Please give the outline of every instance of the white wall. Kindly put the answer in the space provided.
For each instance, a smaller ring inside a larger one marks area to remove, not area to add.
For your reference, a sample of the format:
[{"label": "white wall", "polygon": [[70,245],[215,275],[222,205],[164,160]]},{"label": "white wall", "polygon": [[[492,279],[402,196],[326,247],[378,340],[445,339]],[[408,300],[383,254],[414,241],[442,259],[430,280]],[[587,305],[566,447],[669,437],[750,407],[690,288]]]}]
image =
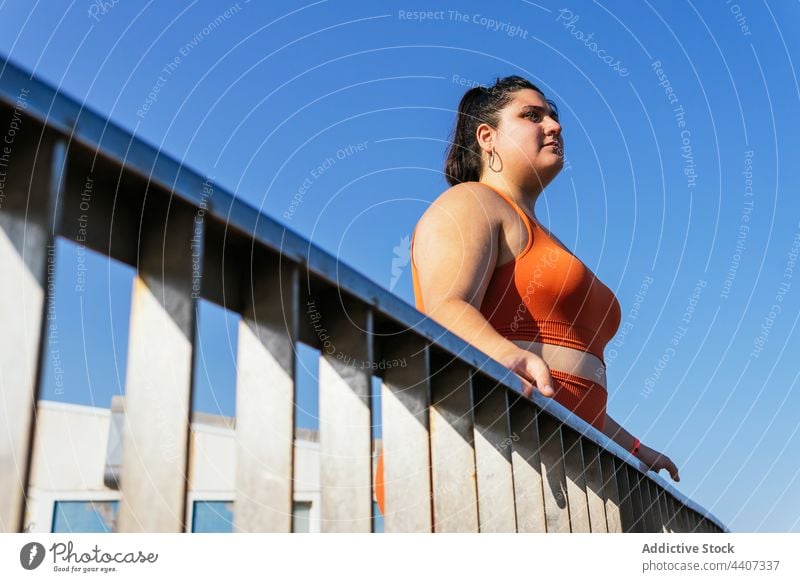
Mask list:
[{"label": "white wall", "polygon": [[[46,401],[40,401],[37,408],[37,422],[26,516],[27,531],[50,532],[55,501],[74,500],[119,500],[119,492],[104,485],[103,479],[111,415],[109,409]],[[190,508],[193,501],[205,499],[214,500],[233,500],[236,456],[235,434],[230,419],[199,414],[193,423],[189,469],[189,490],[187,498]],[[295,500],[312,502],[310,531],[319,531],[320,516],[319,473],[319,443],[298,439],[295,454]],[[186,521],[191,523],[191,514]]]}]

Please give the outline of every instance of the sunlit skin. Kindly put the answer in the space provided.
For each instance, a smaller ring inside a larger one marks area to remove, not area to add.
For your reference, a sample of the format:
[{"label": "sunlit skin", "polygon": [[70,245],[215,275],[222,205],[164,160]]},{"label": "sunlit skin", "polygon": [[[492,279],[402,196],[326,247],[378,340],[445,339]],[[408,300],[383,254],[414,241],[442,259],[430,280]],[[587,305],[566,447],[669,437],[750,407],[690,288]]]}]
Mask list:
[{"label": "sunlit skin", "polygon": [[[536,200],[545,187],[555,178],[562,168],[564,146],[561,127],[556,113],[540,93],[530,89],[524,89],[514,93],[512,101],[501,111],[497,129],[483,123],[476,130],[477,141],[484,153],[484,170],[480,181],[501,188],[516,200],[525,202],[523,207],[532,211]],[[495,161],[491,170],[487,167],[493,146],[495,151]]]},{"label": "sunlit skin", "polygon": [[[495,268],[513,260],[527,245],[527,232],[519,217],[488,185],[505,193],[545,230],[534,214],[535,203],[546,186],[558,175],[564,164],[564,141],[558,116],[539,92],[524,88],[514,93],[513,98],[500,113],[497,128],[483,122],[476,130],[476,139],[482,152],[483,166],[479,181],[461,183],[444,192],[421,218],[416,230],[414,256],[426,311],[431,317],[515,372],[522,382],[525,394],[530,396],[535,389],[547,398],[553,395],[550,367],[585,377],[606,387],[605,367],[596,356],[581,350],[541,343],[508,340],[495,331],[479,311],[484,295]],[[667,469],[673,479],[679,481],[678,469],[669,458],[642,443],[637,457],[652,470]],[[603,432],[626,450],[631,450],[635,438],[607,414]],[[494,147],[494,160],[489,164]]]}]

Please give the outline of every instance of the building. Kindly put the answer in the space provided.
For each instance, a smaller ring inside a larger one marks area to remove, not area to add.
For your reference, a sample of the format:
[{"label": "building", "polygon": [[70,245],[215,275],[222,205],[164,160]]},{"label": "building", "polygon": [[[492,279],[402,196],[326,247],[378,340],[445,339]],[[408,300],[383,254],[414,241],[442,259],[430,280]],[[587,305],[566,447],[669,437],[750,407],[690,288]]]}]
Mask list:
[{"label": "building", "polygon": [[[113,399],[111,409],[42,400],[38,402],[36,431],[25,521],[27,532],[113,532],[119,505],[118,472],[121,462],[121,436],[124,419],[123,398],[118,396]],[[195,412],[192,417],[187,501],[186,532],[232,532],[236,452],[234,418]],[[293,532],[320,532],[320,515],[319,445],[317,430],[296,429],[294,475]],[[382,520],[377,518],[376,531],[382,530]]]}]

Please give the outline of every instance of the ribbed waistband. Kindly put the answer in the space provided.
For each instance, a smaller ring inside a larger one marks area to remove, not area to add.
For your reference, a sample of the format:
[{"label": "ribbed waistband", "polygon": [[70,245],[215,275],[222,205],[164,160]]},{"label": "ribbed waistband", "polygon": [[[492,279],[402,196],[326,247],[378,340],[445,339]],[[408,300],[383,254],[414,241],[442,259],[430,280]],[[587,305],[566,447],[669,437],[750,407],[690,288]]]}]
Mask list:
[{"label": "ribbed waistband", "polygon": [[603,350],[608,340],[598,334],[596,330],[581,327],[562,322],[545,320],[535,322],[528,320],[516,322],[514,326],[506,325],[495,328],[498,333],[509,340],[533,341],[563,346],[588,352],[596,356],[604,363]]}]

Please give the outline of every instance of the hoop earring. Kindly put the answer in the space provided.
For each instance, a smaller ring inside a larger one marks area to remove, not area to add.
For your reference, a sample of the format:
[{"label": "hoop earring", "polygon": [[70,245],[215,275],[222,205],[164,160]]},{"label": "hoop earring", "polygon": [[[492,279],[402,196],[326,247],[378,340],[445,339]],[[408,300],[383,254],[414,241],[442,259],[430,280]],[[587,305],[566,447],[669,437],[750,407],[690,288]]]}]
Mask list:
[{"label": "hoop earring", "polygon": [[[490,159],[488,164],[488,168],[494,172],[498,174],[500,170],[494,170],[493,165],[494,165],[495,153],[495,149],[493,145],[492,148]],[[502,164],[501,167],[502,169]]]}]

